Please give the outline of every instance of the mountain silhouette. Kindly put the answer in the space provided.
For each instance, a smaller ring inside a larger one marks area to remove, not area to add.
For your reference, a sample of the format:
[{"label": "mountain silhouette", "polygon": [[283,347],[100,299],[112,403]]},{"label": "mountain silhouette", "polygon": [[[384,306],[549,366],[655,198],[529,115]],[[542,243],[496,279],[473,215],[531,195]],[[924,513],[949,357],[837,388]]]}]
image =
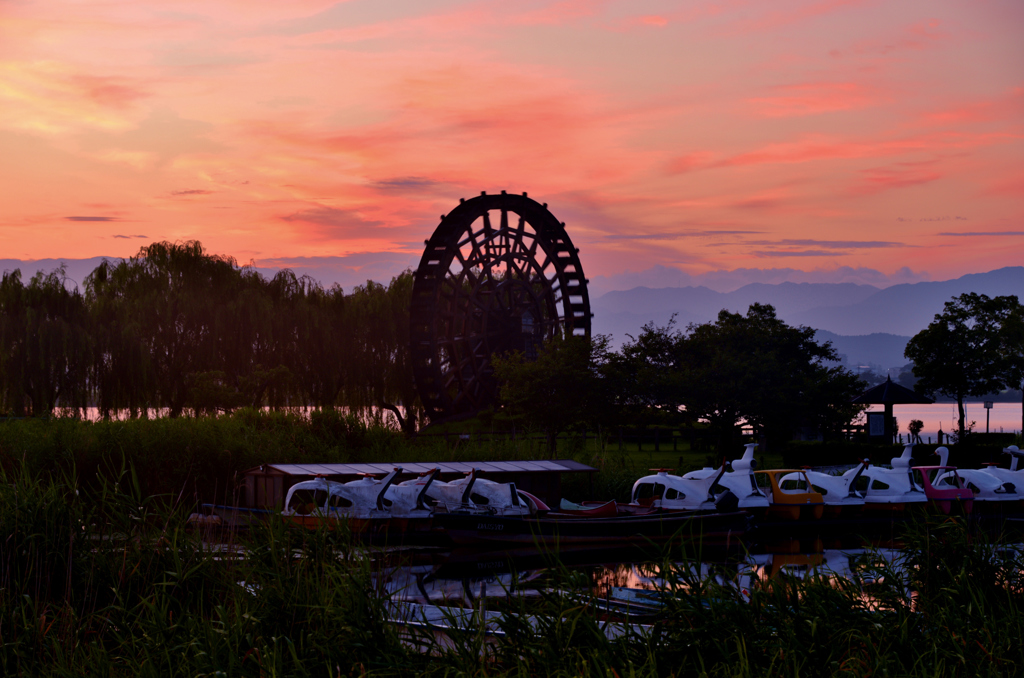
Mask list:
[{"label": "mountain silhouette", "polygon": [[832,341],[838,352],[846,355],[848,364],[869,364],[887,368],[906,364],[901,351],[908,339],[927,326],[942,309],[945,302],[960,294],[974,292],[990,296],[1013,295],[1024,300],[1024,267],[1007,267],[984,273],[970,274],[948,281],[900,284],[882,289],[869,285],[846,283],[812,283],[750,284],[728,293],[719,293],[704,287],[692,287],[652,289],[643,287],[606,293],[592,301],[594,315],[593,328],[596,333],[611,335],[616,346],[639,331],[646,322],[664,325],[675,315],[677,326],[683,330],[688,324],[714,321],[721,309],[744,314],[751,303],[772,304],[780,318],[792,325],[808,326],[820,331],[819,338]]}]

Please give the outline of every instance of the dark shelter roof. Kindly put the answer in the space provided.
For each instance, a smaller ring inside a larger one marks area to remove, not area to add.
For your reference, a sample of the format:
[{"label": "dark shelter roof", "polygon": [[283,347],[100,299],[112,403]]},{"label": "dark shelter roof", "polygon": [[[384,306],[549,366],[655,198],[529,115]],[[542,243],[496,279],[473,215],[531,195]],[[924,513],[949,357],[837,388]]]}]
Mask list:
[{"label": "dark shelter roof", "polygon": [[891,377],[887,377],[886,382],[871,388],[852,400],[852,404],[932,404],[934,401],[891,381]]},{"label": "dark shelter roof", "polygon": [[436,468],[443,474],[457,475],[468,473],[474,468],[483,473],[545,473],[592,472],[598,470],[573,460],[562,459],[560,460],[516,461],[497,462],[495,461],[392,463],[328,464],[309,463],[299,464],[269,464],[249,470],[245,473],[273,470],[286,475],[299,476],[347,476],[365,473],[374,474],[388,474],[396,467],[402,467],[404,472],[409,474],[424,473]]}]

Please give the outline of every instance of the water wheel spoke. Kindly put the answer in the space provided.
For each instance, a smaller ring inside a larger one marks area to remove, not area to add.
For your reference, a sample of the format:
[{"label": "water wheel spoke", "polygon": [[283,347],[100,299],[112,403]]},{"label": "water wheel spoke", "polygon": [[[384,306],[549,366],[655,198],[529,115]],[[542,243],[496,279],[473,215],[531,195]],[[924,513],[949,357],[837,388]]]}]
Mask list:
[{"label": "water wheel spoke", "polygon": [[[435,420],[462,413],[471,413],[494,402],[498,390],[490,360],[492,352],[522,345],[524,316],[532,317],[534,337],[548,338],[564,331],[589,333],[589,302],[579,261],[562,226],[545,207],[521,195],[484,195],[466,201],[444,218],[430,240],[413,283],[414,325],[410,332],[415,377],[429,416]],[[585,309],[585,318],[577,317]]]}]

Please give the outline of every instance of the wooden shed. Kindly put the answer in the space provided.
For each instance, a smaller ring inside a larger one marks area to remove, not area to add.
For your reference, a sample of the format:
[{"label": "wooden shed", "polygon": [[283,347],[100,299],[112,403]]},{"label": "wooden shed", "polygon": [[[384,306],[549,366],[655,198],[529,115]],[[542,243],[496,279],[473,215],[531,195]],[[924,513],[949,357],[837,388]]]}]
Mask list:
[{"label": "wooden shed", "polygon": [[562,459],[533,461],[491,461],[335,464],[268,464],[245,471],[238,501],[239,505],[254,508],[281,509],[289,488],[296,483],[319,476],[340,482],[355,480],[363,474],[385,475],[400,466],[404,471],[399,481],[411,478],[436,468],[440,470],[439,481],[449,481],[462,477],[476,468],[479,476],[498,482],[514,482],[518,488],[536,495],[551,506],[557,506],[561,499],[561,476],[565,473],[594,473],[597,469],[575,461]]}]

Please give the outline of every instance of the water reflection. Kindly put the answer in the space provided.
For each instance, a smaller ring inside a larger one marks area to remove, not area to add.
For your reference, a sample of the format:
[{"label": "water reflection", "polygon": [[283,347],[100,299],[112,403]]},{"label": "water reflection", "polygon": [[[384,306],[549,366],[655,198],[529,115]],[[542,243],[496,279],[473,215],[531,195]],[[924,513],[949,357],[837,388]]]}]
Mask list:
[{"label": "water reflection", "polygon": [[[902,592],[903,601],[913,607],[914,594],[909,585],[908,554],[895,542],[820,548],[822,543],[793,541],[778,543],[757,552],[717,554],[696,559],[660,559],[641,551],[574,550],[559,552],[557,563],[551,554],[528,549],[483,552],[475,550],[405,552],[390,555],[378,569],[378,584],[393,600],[431,605],[499,609],[511,598],[529,598],[561,593],[590,594],[592,603],[608,611],[630,615],[656,612],[665,604],[665,596],[705,595],[709,601],[725,598],[750,602],[751,592],[771,581],[802,581],[812,577],[830,585],[856,586],[867,609],[891,608],[892,600],[874,595],[876,591]],[[1001,549],[1020,553],[1021,545],[1004,545]]]}]

